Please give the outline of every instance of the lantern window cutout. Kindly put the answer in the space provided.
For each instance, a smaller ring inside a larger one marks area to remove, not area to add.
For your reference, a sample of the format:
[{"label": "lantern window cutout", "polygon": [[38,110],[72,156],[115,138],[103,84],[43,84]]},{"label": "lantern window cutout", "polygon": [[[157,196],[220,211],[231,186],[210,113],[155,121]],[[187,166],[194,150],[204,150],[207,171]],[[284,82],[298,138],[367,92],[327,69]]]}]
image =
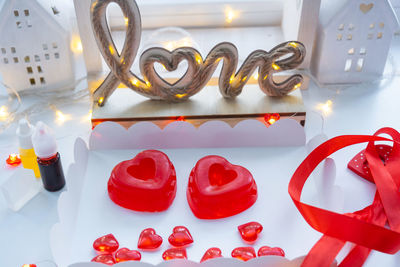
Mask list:
[{"label": "lantern window cutout", "polygon": [[18,57],[14,57],[14,59],[13,57],[14,63],[19,63],[19,61]]},{"label": "lantern window cutout", "polygon": [[16,53],[16,48],[15,47],[11,47],[11,53],[14,53],[12,54]]},{"label": "lantern window cutout", "polygon": [[367,51],[365,47],[361,47],[363,48],[360,48],[360,53],[359,51],[360,55],[366,55]]},{"label": "lantern window cutout", "polygon": [[58,47],[58,45],[55,41],[52,45],[53,49],[57,49]]},{"label": "lantern window cutout", "polygon": [[22,28],[22,22],[21,21],[17,21],[16,24],[17,28],[20,29]]},{"label": "lantern window cutout", "polygon": [[24,59],[25,63],[30,63],[30,57],[29,56],[25,56]]},{"label": "lantern window cutout", "polygon": [[35,55],[34,58],[35,58],[35,62],[40,62],[40,56],[39,55]]},{"label": "lantern window cutout", "polygon": [[352,63],[352,59],[347,59],[345,65],[344,70],[345,72],[349,72],[351,69]]},{"label": "lantern window cutout", "polygon": [[380,24],[379,22],[379,26],[382,30],[383,29],[385,25],[382,21]]},{"label": "lantern window cutout", "polygon": [[372,40],[374,38],[374,34],[370,33],[371,34],[368,34],[367,38],[368,40]]},{"label": "lantern window cutout", "polygon": [[375,24],[373,23],[371,23],[369,27],[369,29],[374,29],[375,28]]},{"label": "lantern window cutout", "polygon": [[46,84],[45,79],[44,77],[40,77],[40,83],[42,84]]},{"label": "lantern window cutout", "polygon": [[41,66],[37,66],[38,73],[43,73],[42,67]]},{"label": "lantern window cutout", "polygon": [[4,58],[3,60],[5,64],[8,64],[9,63],[8,58]]},{"label": "lantern window cutout", "polygon": [[348,30],[350,30],[350,31],[354,29],[355,28],[354,24],[349,24]]},{"label": "lantern window cutout", "polygon": [[19,11],[18,10],[14,10],[14,15],[15,17],[19,17]]},{"label": "lantern window cutout", "polygon": [[31,85],[33,86],[36,85],[36,82],[34,78],[30,78],[29,80]]},{"label": "lantern window cutout", "polygon": [[59,53],[55,53],[54,55],[56,59],[59,59],[60,58],[60,54]]},{"label": "lantern window cutout", "polygon": [[6,54],[6,49],[5,48],[1,48],[1,50],[2,54]]},{"label": "lantern window cutout", "polygon": [[43,50],[48,50],[48,45],[47,44],[43,44],[43,46],[42,44]]},{"label": "lantern window cutout", "polygon": [[45,54],[45,58],[46,60],[50,60],[50,55],[49,54]]},{"label": "lantern window cutout", "polygon": [[28,9],[24,10],[24,12],[25,16],[29,16],[30,14],[29,10]]},{"label": "lantern window cutout", "polygon": [[340,24],[338,28],[338,30],[342,31],[343,29],[344,31],[344,24]]},{"label": "lantern window cutout", "polygon": [[32,27],[32,24],[30,20],[27,20],[26,23],[28,28]]},{"label": "lantern window cutout", "polygon": [[377,37],[377,39],[382,39],[383,35],[383,33],[382,32],[378,32]]},{"label": "lantern window cutout", "polygon": [[340,41],[342,40],[343,36],[342,34],[337,34],[337,40]]},{"label": "lantern window cutout", "polygon": [[359,72],[361,72],[363,68],[364,63],[364,59],[363,58],[359,58],[357,62],[357,66],[356,70]]},{"label": "lantern window cutout", "polygon": [[33,71],[32,67],[27,67],[27,72],[28,74],[32,74],[33,72]]},{"label": "lantern window cutout", "polygon": [[348,55],[354,55],[355,51],[355,49],[354,48],[350,48],[348,51]]},{"label": "lantern window cutout", "polygon": [[352,40],[353,37],[352,34],[348,34],[347,36],[347,40]]}]

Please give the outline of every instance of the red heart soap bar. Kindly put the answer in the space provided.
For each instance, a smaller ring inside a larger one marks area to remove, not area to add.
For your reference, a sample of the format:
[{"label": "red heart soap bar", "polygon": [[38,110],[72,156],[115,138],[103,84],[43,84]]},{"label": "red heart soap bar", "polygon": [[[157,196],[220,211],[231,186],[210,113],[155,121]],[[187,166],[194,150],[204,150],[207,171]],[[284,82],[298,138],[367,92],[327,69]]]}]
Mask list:
[{"label": "red heart soap bar", "polygon": [[244,241],[249,242],[251,243],[256,241],[257,240],[259,235],[263,229],[262,225],[260,223],[256,222],[251,222],[238,226],[238,229],[241,236]]},{"label": "red heart soap bar", "polygon": [[172,248],[167,250],[162,254],[162,258],[167,261],[169,260],[178,259],[187,259],[187,256],[186,249],[182,248]]},{"label": "red heart soap bar", "polygon": [[112,234],[108,234],[108,235],[103,236],[95,240],[93,244],[93,247],[96,251],[97,252],[101,254],[110,254],[114,252],[118,249],[119,245],[118,241],[116,239]]},{"label": "red heart soap bar", "polygon": [[141,259],[141,253],[138,251],[134,250],[130,250],[127,248],[120,248],[115,254],[115,259],[118,264],[118,262],[133,261],[140,261]]},{"label": "red heart soap bar", "polygon": [[273,247],[273,248],[266,246],[264,246],[259,249],[257,254],[259,257],[266,256],[272,256],[270,255],[276,256],[280,256],[284,257],[285,256],[285,252],[281,248],[277,247]]},{"label": "red heart soap bar", "polygon": [[240,260],[247,261],[256,257],[256,254],[254,248],[250,247],[240,247],[236,248],[232,251],[231,256]]},{"label": "red heart soap bar", "polygon": [[[348,168],[354,172],[361,177],[362,177],[372,182],[374,182],[371,173],[365,154],[365,150],[363,150],[354,157],[348,164]],[[382,160],[382,161],[386,162],[388,159],[392,151],[392,147],[387,145],[376,145],[376,150]]]},{"label": "red heart soap bar", "polygon": [[143,230],[140,235],[138,242],[138,247],[139,249],[148,250],[152,250],[156,249],[160,247],[163,241],[162,237],[156,234],[155,230],[151,228],[149,228],[144,230]]},{"label": "red heart soap bar", "polygon": [[101,263],[107,265],[114,265],[116,262],[112,254],[102,254],[97,256],[90,261],[95,262]]},{"label": "red heart soap bar", "polygon": [[195,216],[201,219],[216,219],[223,218],[235,215],[251,207],[257,201],[257,186],[250,172],[243,167],[237,165],[233,165],[221,156],[208,156],[199,160],[191,172],[187,192],[187,197],[189,205]]},{"label": "red heart soap bar", "polygon": [[168,240],[171,245],[177,247],[182,247],[190,244],[193,243],[193,239],[189,231],[186,227],[182,226],[178,226],[173,229],[173,233],[169,236]]},{"label": "red heart soap bar", "polygon": [[220,249],[215,247],[208,249],[203,256],[200,262],[203,262],[211,259],[218,258],[222,257],[222,253]]},{"label": "red heart soap bar", "polygon": [[154,150],[147,150],[140,153],[133,159],[119,163],[113,170],[110,178],[108,182],[108,192],[112,201],[125,208],[137,211],[152,212],[166,211],[174,200],[176,192],[176,175],[174,167],[167,155],[162,152]]}]

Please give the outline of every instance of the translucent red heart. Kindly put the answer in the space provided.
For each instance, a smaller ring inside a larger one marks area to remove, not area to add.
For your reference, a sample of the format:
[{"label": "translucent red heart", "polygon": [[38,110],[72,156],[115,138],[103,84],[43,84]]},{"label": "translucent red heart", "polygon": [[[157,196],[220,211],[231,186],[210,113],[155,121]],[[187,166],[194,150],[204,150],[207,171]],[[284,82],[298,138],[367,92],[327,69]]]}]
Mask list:
[{"label": "translucent red heart", "polygon": [[157,235],[155,230],[151,228],[148,228],[144,230],[140,234],[138,242],[138,247],[139,249],[148,250],[152,250],[156,249],[160,247],[163,241],[162,237],[158,235]]},{"label": "translucent red heart", "polygon": [[186,227],[182,226],[178,226],[173,229],[173,233],[169,236],[168,240],[171,245],[177,247],[181,247],[186,246],[192,243],[193,243],[193,239],[189,231]]},{"label": "translucent red heart", "polygon": [[208,249],[203,256],[200,262],[203,262],[211,259],[218,258],[222,257],[222,253],[220,249],[216,247],[214,247],[209,249]]},{"label": "translucent red heart", "polygon": [[258,238],[263,229],[263,227],[260,223],[256,222],[251,222],[238,226],[238,229],[241,236],[244,241],[251,243],[255,242]]},{"label": "translucent red heart", "polygon": [[116,262],[113,255],[111,254],[102,254],[97,256],[90,261],[95,262],[101,263],[107,265],[114,265]]},{"label": "translucent red heart", "polygon": [[115,252],[118,249],[119,245],[119,244],[117,240],[112,234],[110,234],[100,237],[94,241],[93,246],[97,253],[102,254],[111,254]]},{"label": "translucent red heart", "polygon": [[178,259],[187,259],[187,256],[186,249],[182,248],[172,248],[167,250],[162,254],[162,258],[167,261],[169,260]]},{"label": "translucent red heart", "polygon": [[264,246],[259,249],[257,254],[259,257],[266,256],[280,256],[285,257],[285,253],[282,248],[276,247],[274,247]]},{"label": "translucent red heart", "polygon": [[130,250],[127,248],[120,248],[115,254],[115,259],[118,264],[118,262],[133,261],[140,261],[141,259],[141,254],[139,251],[135,250]]},{"label": "translucent red heart", "polygon": [[236,248],[232,251],[231,256],[234,258],[236,258],[243,261],[247,261],[256,257],[256,253],[253,247],[239,247],[237,248]]}]

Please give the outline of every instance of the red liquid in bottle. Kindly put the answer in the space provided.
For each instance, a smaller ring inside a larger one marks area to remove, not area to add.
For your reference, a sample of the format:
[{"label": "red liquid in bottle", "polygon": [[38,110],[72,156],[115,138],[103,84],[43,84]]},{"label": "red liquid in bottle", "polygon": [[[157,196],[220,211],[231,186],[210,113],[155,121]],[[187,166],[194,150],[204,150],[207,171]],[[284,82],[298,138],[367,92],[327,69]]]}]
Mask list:
[{"label": "red liquid in bottle", "polygon": [[59,152],[52,157],[48,158],[38,158],[37,160],[44,187],[48,191],[53,192],[61,190],[65,185],[65,179],[62,167]]}]

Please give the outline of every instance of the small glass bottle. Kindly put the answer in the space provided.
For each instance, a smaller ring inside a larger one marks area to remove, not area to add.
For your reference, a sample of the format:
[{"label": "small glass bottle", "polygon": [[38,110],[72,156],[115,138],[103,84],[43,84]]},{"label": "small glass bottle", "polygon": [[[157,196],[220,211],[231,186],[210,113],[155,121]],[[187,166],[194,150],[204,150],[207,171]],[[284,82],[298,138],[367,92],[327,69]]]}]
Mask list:
[{"label": "small glass bottle", "polygon": [[21,158],[22,163],[24,168],[33,170],[36,178],[40,178],[40,173],[37,161],[37,157],[35,154],[31,138],[33,133],[33,128],[26,119],[21,119],[17,130],[17,134],[19,142],[19,151]]},{"label": "small glass bottle", "polygon": [[60,159],[60,155],[57,151],[57,146],[55,138],[53,133],[51,129],[46,125],[42,122],[38,122],[34,133],[32,137],[33,146],[36,154],[40,172],[42,179],[44,188],[48,191],[53,192],[61,190],[65,185],[65,179]]}]

